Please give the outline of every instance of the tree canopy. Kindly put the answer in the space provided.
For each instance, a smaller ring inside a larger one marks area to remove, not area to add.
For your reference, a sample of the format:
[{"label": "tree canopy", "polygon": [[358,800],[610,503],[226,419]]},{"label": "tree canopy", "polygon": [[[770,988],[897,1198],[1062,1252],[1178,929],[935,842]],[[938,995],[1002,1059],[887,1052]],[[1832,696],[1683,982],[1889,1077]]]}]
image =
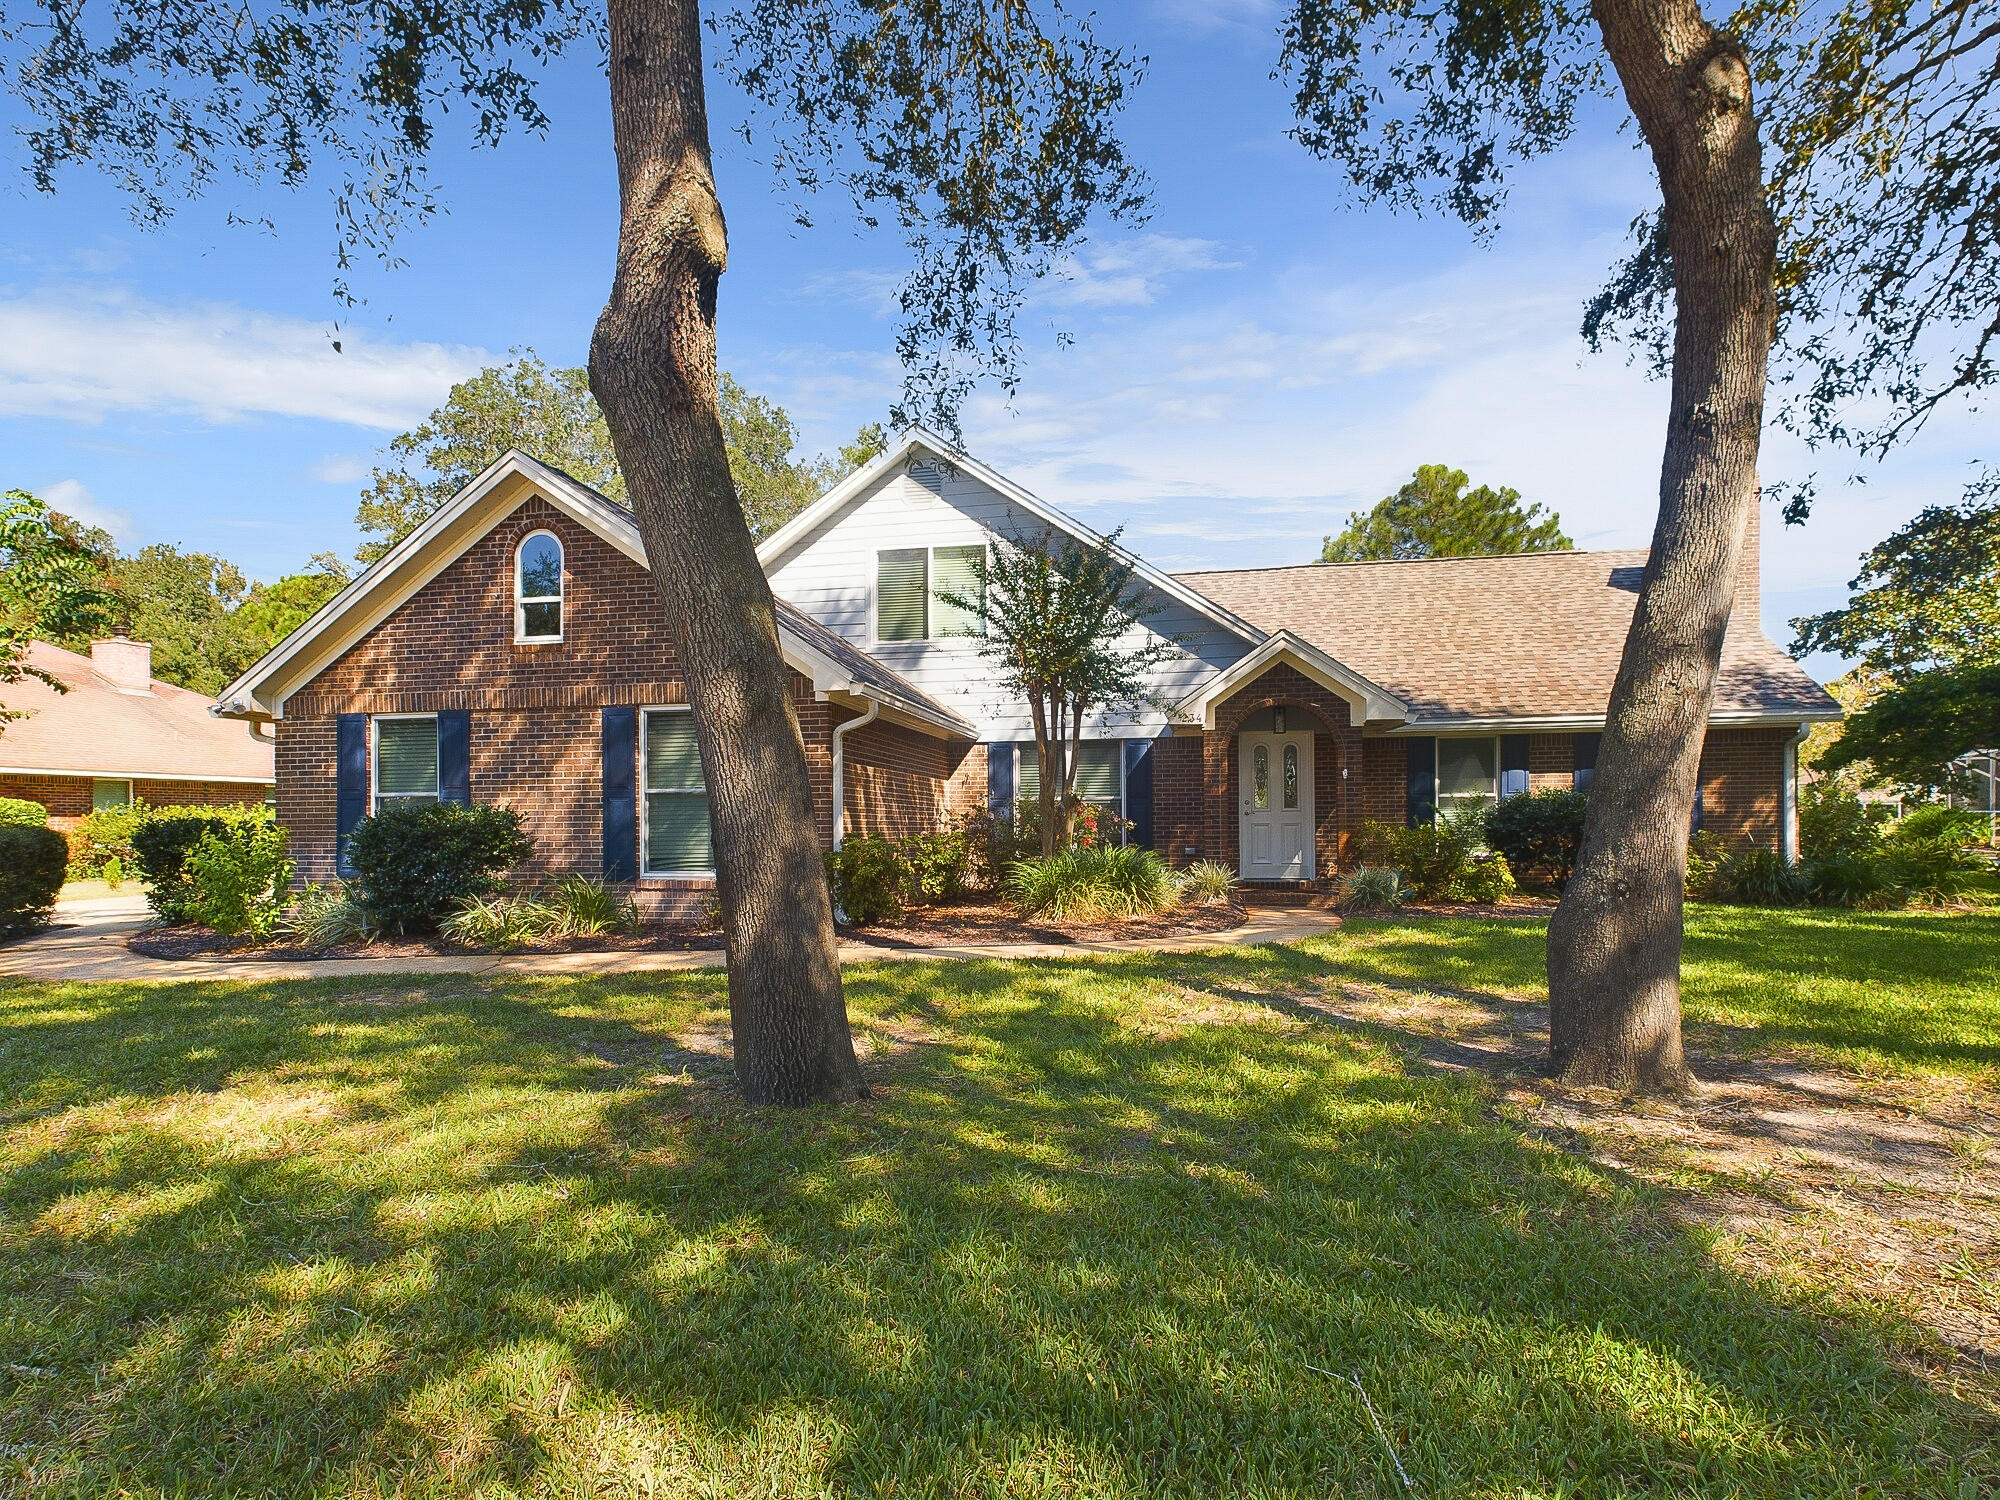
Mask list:
[{"label": "tree canopy", "polygon": [[[69,518],[50,511],[44,502],[25,490],[8,490],[0,504],[0,686],[34,678],[62,693],[68,689],[60,679],[24,661],[27,646],[35,639],[57,639],[102,628],[109,621],[111,601],[101,582],[102,557],[89,539]],[[0,704],[0,730],[20,714]]]},{"label": "tree canopy", "polygon": [[[363,563],[378,559],[508,448],[518,448],[625,504],[626,494],[607,424],[589,388],[587,371],[580,367],[550,367],[529,347],[453,386],[444,401],[421,425],[390,440],[391,463],[376,468],[355,516],[357,527],[375,537],[356,548]],[[731,473],[753,536],[768,535],[852,468],[868,461],[887,444],[882,425],[868,424],[834,454],[808,459],[797,455],[798,429],[784,408],[721,373],[719,403]]]},{"label": "tree canopy", "polygon": [[1935,669],[1921,673],[1878,696],[1846,720],[1839,736],[1821,757],[1820,765],[1831,772],[1866,762],[1877,775],[1913,788],[1940,788],[1950,783],[1949,763],[1970,752],[2000,748],[2000,659]]},{"label": "tree canopy", "polygon": [[1483,485],[1469,490],[1469,475],[1441,464],[1420,465],[1412,479],[1367,512],[1354,514],[1341,532],[1324,540],[1322,563],[1512,554],[1569,549],[1574,545],[1561,529],[1560,517],[1536,503],[1523,508],[1518,490]]}]

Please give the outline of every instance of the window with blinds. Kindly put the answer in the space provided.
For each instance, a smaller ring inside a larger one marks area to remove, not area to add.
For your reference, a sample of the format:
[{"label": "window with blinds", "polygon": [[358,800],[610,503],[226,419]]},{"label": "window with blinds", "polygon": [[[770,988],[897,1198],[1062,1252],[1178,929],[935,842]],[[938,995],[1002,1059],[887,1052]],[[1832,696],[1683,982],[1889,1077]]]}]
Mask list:
[{"label": "window with blinds", "polygon": [[984,600],[986,549],[983,544],[934,548],[931,561],[933,626],[937,638],[984,635]]},{"label": "window with blinds", "polygon": [[437,719],[434,715],[379,718],[375,719],[374,802],[377,807],[388,801],[438,802],[439,770]]},{"label": "window with blinds", "polygon": [[922,640],[928,638],[929,552],[924,548],[887,550],[878,554],[878,574],[876,598],[876,634],[879,641],[890,642]]},{"label": "window with blinds", "polygon": [[1496,737],[1481,736],[1476,738],[1438,738],[1437,743],[1438,809],[1441,814],[1448,814],[1462,807],[1478,805],[1491,806],[1496,803],[1499,768],[1499,743]]},{"label": "window with blinds", "polygon": [[[1080,745],[1075,781],[1076,794],[1082,800],[1100,807],[1120,819],[1124,819],[1122,764],[1122,741],[1085,741]],[[1039,806],[1039,755],[1034,744],[1030,742],[1018,746],[1016,806],[1023,810],[1031,810]]]},{"label": "window with blinds", "polygon": [[641,833],[643,874],[651,875],[710,873],[714,867],[708,800],[692,715],[685,709],[649,710],[643,715],[642,764],[643,825]]}]

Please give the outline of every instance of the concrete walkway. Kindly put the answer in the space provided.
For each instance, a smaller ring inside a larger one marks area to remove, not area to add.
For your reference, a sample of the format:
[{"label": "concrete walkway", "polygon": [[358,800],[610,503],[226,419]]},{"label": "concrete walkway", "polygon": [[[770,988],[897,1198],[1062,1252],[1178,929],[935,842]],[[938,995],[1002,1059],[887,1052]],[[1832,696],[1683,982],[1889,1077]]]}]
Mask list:
[{"label": "concrete walkway", "polygon": [[[62,982],[238,980],[254,981],[417,974],[591,975],[721,969],[725,961],[721,951],[625,951],[490,955],[377,957],[277,960],[252,956],[179,959],[150,958],[129,952],[124,941],[148,922],[145,900],[135,892],[59,903],[51,930],[0,948],[0,977]],[[1340,919],[1330,913],[1304,908],[1253,908],[1245,925],[1227,932],[1176,937],[1076,943],[969,944],[945,947],[902,947],[844,940],[838,949],[842,964],[901,960],[1062,958],[1098,954],[1183,952],[1291,941],[1335,929]]]}]

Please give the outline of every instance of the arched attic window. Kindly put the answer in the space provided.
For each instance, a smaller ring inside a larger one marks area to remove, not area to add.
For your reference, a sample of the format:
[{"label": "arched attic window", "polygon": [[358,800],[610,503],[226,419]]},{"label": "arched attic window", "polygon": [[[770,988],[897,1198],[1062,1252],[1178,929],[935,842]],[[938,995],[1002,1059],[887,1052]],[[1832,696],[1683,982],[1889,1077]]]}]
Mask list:
[{"label": "arched attic window", "polygon": [[560,541],[549,531],[537,531],[524,538],[517,550],[515,585],[517,642],[554,642],[563,639],[564,554]]}]

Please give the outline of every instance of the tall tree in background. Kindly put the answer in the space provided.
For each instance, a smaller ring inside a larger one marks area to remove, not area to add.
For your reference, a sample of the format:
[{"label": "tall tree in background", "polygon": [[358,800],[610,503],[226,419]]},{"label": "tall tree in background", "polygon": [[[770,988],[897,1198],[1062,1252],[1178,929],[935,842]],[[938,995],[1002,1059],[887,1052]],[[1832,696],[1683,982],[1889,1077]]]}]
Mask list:
[{"label": "tall tree in background", "polygon": [[[1796,396],[1781,411],[1813,441],[1852,442],[1877,453],[1949,398],[2000,378],[1990,350],[2000,331],[1999,29],[1980,0],[1754,0],[1718,26],[1694,0],[1593,0],[1587,7],[1530,0],[1295,0],[1284,26],[1283,64],[1294,81],[1298,140],[1340,166],[1360,197],[1406,208],[1437,207],[1485,231],[1503,201],[1505,169],[1569,139],[1585,96],[1616,92],[1634,116],[1658,177],[1661,204],[1638,223],[1638,248],[1586,314],[1587,336],[1632,331],[1671,374],[1658,518],[1599,753],[1584,849],[1549,933],[1551,1065],[1569,1080],[1673,1091],[1687,1086],[1679,1005],[1682,881],[1698,763],[1745,533],[1757,498],[1757,461],[1774,338]],[[1844,425],[1874,395],[1888,416],[1865,433]],[[1759,108],[1775,149],[1767,178]]]},{"label": "tall tree in background", "polygon": [[[100,629],[109,622],[111,600],[101,584],[103,559],[87,537],[67,517],[51,512],[43,501],[25,490],[13,489],[0,498],[0,687],[32,677],[62,694],[68,687],[61,679],[26,662],[27,646],[35,639],[55,640]],[[21,713],[7,709],[0,698],[0,731]]]},{"label": "tall tree in background", "polygon": [[[862,1088],[846,1021],[804,753],[777,641],[775,608],[729,468],[716,366],[715,318],[728,241],[709,148],[700,6],[689,0],[479,0],[448,6],[355,0],[245,0],[220,11],[207,0],[107,0],[0,16],[0,70],[29,113],[28,170],[47,191],[67,164],[100,164],[154,223],[228,171],[302,185],[327,161],[344,180],[335,197],[341,254],[388,253],[396,231],[438,206],[427,168],[437,117],[455,105],[481,141],[548,124],[523,65],[602,38],[607,53],[621,217],[614,284],[591,345],[590,386],[604,412],[687,682],[710,795],[739,1082],[753,1102],[852,1099]],[[801,204],[827,186],[848,195],[866,222],[893,221],[914,255],[900,295],[906,388],[895,419],[921,416],[954,431],[956,406],[982,372],[1013,381],[1019,289],[1079,243],[1094,214],[1137,216],[1144,190],[1112,127],[1140,61],[1103,45],[1056,0],[1014,0],[996,7],[863,0],[748,0],[713,17],[726,65],[766,120],[770,161]]]},{"label": "tall tree in background", "polygon": [[1523,509],[1519,491],[1482,485],[1469,491],[1469,475],[1441,464],[1419,466],[1410,481],[1365,513],[1353,514],[1343,532],[1325,539],[1321,560],[1327,563],[1515,554],[1569,549],[1574,545],[1562,531],[1559,516],[1534,503]]},{"label": "tall tree in background", "polygon": [[[610,434],[581,367],[550,367],[530,348],[517,351],[506,365],[487,367],[456,385],[422,424],[390,441],[391,464],[376,467],[355,515],[357,528],[375,537],[356,549],[364,564],[378,559],[509,448],[521,449],[621,503],[627,501]],[[796,457],[797,429],[782,406],[748,392],[724,372],[720,377],[720,405],[733,477],[754,535],[762,538],[802,508],[849,468],[874,456],[884,445],[880,424],[867,426],[835,456],[809,461]]]}]

